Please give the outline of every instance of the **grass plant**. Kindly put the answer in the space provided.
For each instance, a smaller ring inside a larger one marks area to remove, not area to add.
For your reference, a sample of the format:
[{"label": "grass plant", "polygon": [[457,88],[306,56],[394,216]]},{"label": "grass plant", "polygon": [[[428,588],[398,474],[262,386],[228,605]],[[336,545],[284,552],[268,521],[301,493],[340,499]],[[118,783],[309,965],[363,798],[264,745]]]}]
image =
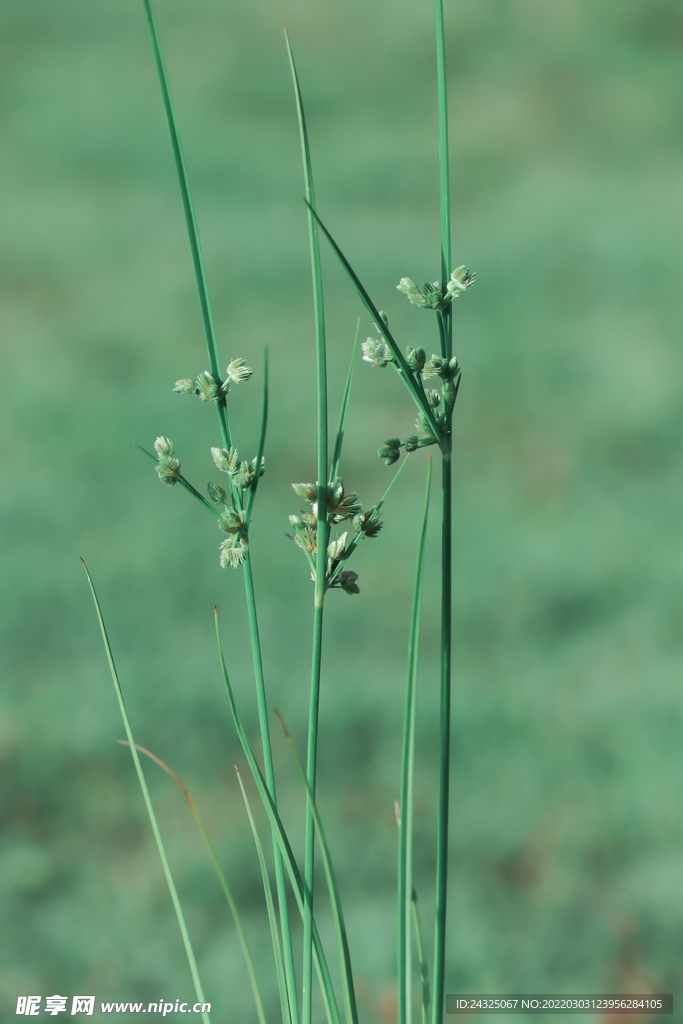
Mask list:
[{"label": "grass plant", "polygon": [[[452,302],[473,283],[474,277],[463,265],[451,271],[450,212],[444,30],[441,0],[435,1],[441,204],[441,278],[421,289],[407,277],[397,286],[414,305],[434,312],[439,351],[428,359],[424,349],[408,347],[405,353],[344,253],[318,215],[304,102],[289,36],[285,33],[299,125],[312,275],[317,387],[317,480],[292,486],[310,508],[290,516],[291,538],[304,553],[313,583],[312,659],[305,766],[281,720],[302,779],[305,808],[303,874],[278,809],[269,717],[249,536],[259,478],[263,474],[268,414],[268,357],[264,358],[262,409],[256,458],[240,460],[229,416],[228,393],[254,374],[243,358],[233,358],[222,373],[196,216],[151,0],[143,0],[179,182],[206,340],[209,369],[177,381],[173,390],[215,406],[221,445],[210,449],[216,470],[227,475],[226,487],[212,481],[207,485],[208,499],[183,475],[172,441],[158,436],[152,452],[142,449],[155,463],[159,479],[170,487],[179,484],[210,513],[226,536],[219,548],[221,567],[242,569],[263,761],[261,765],[246,732],[228,672],[216,619],[219,658],[235,728],[271,830],[274,888],[245,783],[237,772],[262,877],[283,1024],[311,1024],[314,1015],[313,976],[316,970],[328,1024],[341,1024],[340,1005],[347,1024],[358,1024],[359,1017],[350,948],[339,887],[316,798],[325,600],[330,589],[358,595],[357,573],[346,567],[362,540],[377,537],[383,525],[379,516],[409,454],[432,445],[441,453],[441,575],[440,742],[433,985],[427,978],[427,956],[413,882],[412,849],[419,632],[432,461],[430,454],[423,516],[415,535],[418,550],[409,638],[399,805],[397,969],[399,1024],[413,1021],[413,948],[417,950],[420,968],[422,1021],[441,1024],[444,996],[450,749],[452,494],[452,420],[461,379],[460,365],[452,352]],[[381,498],[365,510],[356,492],[346,490],[340,472],[350,392],[359,339],[359,321],[330,460],[325,312],[319,232],[326,237],[357,292],[380,337],[368,337],[362,346],[364,360],[381,369],[392,364],[417,407],[416,432],[404,440],[389,437],[377,451],[387,465],[398,463],[402,448],[407,455]],[[155,834],[198,995],[201,991],[196,963],[139,763],[138,748],[151,757],[182,787],[202,833],[239,932],[261,1024],[265,1015],[257,980],[235,902],[208,835],[183,784],[163,762],[134,743],[96,595],[92,589],[130,747]],[[341,999],[336,994],[313,899],[316,878],[315,841],[319,844],[328,891],[339,963]],[[295,940],[287,905],[289,886],[302,920],[301,974],[298,982]],[[424,387],[430,377],[439,380],[440,391]]]}]

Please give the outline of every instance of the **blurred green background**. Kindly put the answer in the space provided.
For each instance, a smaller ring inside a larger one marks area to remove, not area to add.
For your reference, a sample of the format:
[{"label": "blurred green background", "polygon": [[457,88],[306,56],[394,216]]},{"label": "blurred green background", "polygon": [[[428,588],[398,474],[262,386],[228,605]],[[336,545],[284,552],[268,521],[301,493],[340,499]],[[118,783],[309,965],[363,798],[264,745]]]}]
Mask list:
[{"label": "blurred green background", "polygon": [[[683,10],[675,0],[447,0],[455,261],[477,270],[477,285],[457,306],[455,349],[465,369],[457,412],[453,802],[447,991],[681,991],[683,943],[683,624],[681,535],[683,386],[680,328],[683,203]],[[141,3],[4,0],[0,6],[0,252],[3,488],[0,740],[3,822],[0,838],[0,1000],[9,1018],[20,994],[95,994],[98,1000],[191,999],[191,981],[129,755],[117,743],[122,727],[79,555],[87,560],[99,591],[137,740],[166,760],[188,785],[206,819],[243,912],[273,1016],[277,1012],[262,889],[232,764],[242,763],[218,670],[211,613],[218,602],[240,704],[254,739],[258,735],[240,573],[219,570],[216,527],[186,495],[163,487],[133,443],[170,435],[188,476],[200,487],[215,475],[207,449],[218,442],[213,409],[170,393],[174,382],[207,366],[182,212]],[[239,449],[255,454],[262,344],[271,345],[271,427],[252,540],[269,693],[304,746],[313,594],[302,555],[282,534],[299,503],[289,482],[315,479],[313,325],[297,125],[281,25],[291,32],[307,108],[320,210],[402,342],[435,348],[433,321],[394,290],[401,276],[430,281],[438,274],[438,186],[432,5],[401,0],[249,0],[160,0],[157,11],[202,234],[223,363],[238,354],[258,368],[253,381],[233,391],[232,418]],[[362,595],[330,594],[321,711],[320,804],[336,856],[354,954],[363,1020],[395,1019],[395,821],[407,628],[425,458],[412,458],[387,506],[385,531],[356,554]],[[151,764],[148,775],[215,1020],[255,1020],[238,940],[181,792]],[[417,881],[425,918],[430,920],[434,866],[438,649],[437,502],[430,534],[422,648],[416,822]],[[413,407],[395,376],[361,363],[356,372],[343,473],[368,506],[390,479],[374,451],[383,438],[412,431]],[[336,417],[360,303],[325,250],[332,405]],[[283,813],[297,837],[302,825],[301,787],[285,743],[273,727]]]}]

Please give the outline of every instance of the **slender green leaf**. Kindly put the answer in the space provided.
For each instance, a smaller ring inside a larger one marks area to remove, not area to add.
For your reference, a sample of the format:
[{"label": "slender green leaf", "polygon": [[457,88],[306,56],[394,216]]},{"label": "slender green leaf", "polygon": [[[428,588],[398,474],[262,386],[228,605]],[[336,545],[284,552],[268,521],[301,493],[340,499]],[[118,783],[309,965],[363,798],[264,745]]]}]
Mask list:
[{"label": "slender green leaf", "polygon": [[[223,653],[216,610],[215,617],[216,631],[220,662],[234,724],[242,747],[270,823],[275,838],[280,848],[300,914],[303,920],[305,915],[304,898],[304,885],[286,833],[271,795],[257,761],[238,712]],[[313,918],[313,955],[320,982],[326,1014],[330,1024],[340,1024],[340,1018],[329,970],[316,925]]]},{"label": "slender green leaf", "polygon": [[256,848],[261,871],[275,961],[283,1024],[290,1024],[291,1020],[289,1009],[289,1001],[276,915],[266,862],[247,795],[238,768],[236,772],[246,809]]},{"label": "slender green leaf", "polygon": [[344,435],[347,410],[352,380],[358,347],[360,330],[360,318],[359,316],[356,332],[354,344],[342,403],[338,428],[337,431],[330,475],[330,478],[333,482],[339,474],[339,469]]},{"label": "slender green leaf", "polygon": [[[451,437],[449,431],[446,443],[442,448],[442,532],[441,675],[438,822],[437,826],[434,976],[432,1011],[432,1024],[441,1024],[444,1002],[447,904],[450,752],[452,609],[452,492]],[[444,288],[452,268],[449,152],[445,39],[443,0],[435,0],[435,11],[439,144],[440,213],[441,237],[441,275]],[[443,316],[443,333],[446,358],[452,357],[452,305]]]},{"label": "slender green leaf", "polygon": [[313,793],[309,784],[303,764],[300,758],[292,737],[287,728],[281,715],[276,712],[286,738],[293,752],[297,766],[301,775],[315,819],[316,827],[321,849],[337,938],[347,1021],[351,1024],[358,1024],[358,1018],[350,955],[342,906],[335,874],[322,824]]},{"label": "slender green leaf", "polygon": [[[220,519],[220,513],[217,508],[213,505],[198,491],[187,480],[182,474],[178,474],[177,481],[198,501],[216,517]],[[150,452],[135,442],[133,442],[134,445],[156,463],[159,461],[154,454]]]},{"label": "slender green leaf", "polygon": [[411,925],[413,880],[412,876],[414,800],[414,758],[417,679],[421,604],[423,584],[425,544],[432,470],[432,460],[430,456],[422,521],[419,540],[409,638],[407,681],[405,702],[402,759],[399,829],[398,888],[398,970],[399,992],[399,1024],[410,1024],[412,1017],[412,958]]},{"label": "slender green leaf", "polygon": [[247,505],[246,516],[247,525],[251,521],[251,517],[253,505],[258,484],[260,477],[260,468],[264,452],[268,413],[268,348],[266,344],[264,351],[264,365],[263,388],[262,409],[261,422],[256,460],[256,470]]},{"label": "slender green leaf", "polygon": [[[317,551],[315,575],[313,641],[307,753],[307,773],[311,791],[315,792],[317,765],[317,748],[320,682],[322,654],[322,631],[323,605],[326,588],[327,558],[326,554],[329,538],[329,522],[327,504],[328,464],[328,407],[325,328],[321,260],[315,206],[313,177],[309,142],[302,96],[290,41],[285,27],[285,37],[293,81],[299,124],[308,217],[316,338],[317,382],[318,487],[317,512]],[[306,910],[304,919],[302,1024],[310,1024],[312,1009],[312,928],[314,876],[315,825],[311,807],[307,802],[306,812],[305,837],[304,889]]]},{"label": "slender green leaf", "polygon": [[[166,70],[151,0],[143,0],[164,107],[167,120],[186,222],[194,269],[211,372],[216,379],[222,379],[213,319],[199,234],[189,182]],[[226,402],[224,397],[216,405],[224,446],[229,449],[232,445]]]},{"label": "slender green leaf", "polygon": [[[101,609],[91,576],[83,559],[81,559],[91,591],[108,660],[111,675],[138,779],[154,836],[165,877],[176,915],[197,998],[200,1003],[206,1002],[191,942],[175,885],[151,800],[138,755],[108,637]],[[209,1014],[203,1010],[202,1018],[206,1024],[210,1024]]]},{"label": "slender green leaf", "polygon": [[434,417],[432,408],[426,403],[413,374],[408,365],[397,343],[388,327],[384,322],[366,290],[348,261],[330,233],[314,209],[307,203],[331,246],[354,285],[362,301],[376,326],[389,346],[396,361],[398,371],[405,383],[416,405],[427,417],[435,437],[441,442],[442,433]]},{"label": "slender green leaf", "polygon": [[[266,1024],[261,995],[255,973],[253,962],[244,930],[236,904],[222,869],[213,845],[209,837],[197,807],[191,795],[184,784],[168,765],[150,751],[136,743],[136,749],[156,763],[175,781],[183,793],[189,805],[208,851],[233,918],[245,959],[255,1000],[257,1014],[260,1024]],[[129,741],[119,740],[122,745],[130,746]]]}]

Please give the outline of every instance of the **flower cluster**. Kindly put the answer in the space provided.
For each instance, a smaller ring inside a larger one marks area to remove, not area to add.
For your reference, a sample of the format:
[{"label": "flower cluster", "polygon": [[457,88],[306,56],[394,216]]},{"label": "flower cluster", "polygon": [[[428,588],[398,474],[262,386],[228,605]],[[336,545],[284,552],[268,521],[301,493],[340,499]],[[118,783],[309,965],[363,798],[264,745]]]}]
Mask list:
[{"label": "flower cluster", "polygon": [[[379,507],[373,506],[364,512],[356,492],[346,493],[341,479],[337,478],[327,485],[327,519],[330,524],[337,524],[346,520],[351,520],[352,531],[347,530],[329,542],[326,553],[327,557],[326,578],[328,587],[337,587],[350,594],[360,593],[357,583],[358,574],[350,570],[342,570],[341,565],[352,553],[360,540],[366,537],[377,537],[383,524],[379,517]],[[285,534],[306,554],[311,570],[311,579],[315,579],[317,548],[318,502],[318,484],[299,483],[292,485],[297,494],[311,505],[311,512],[301,511],[296,515],[290,515],[289,520],[294,532]]]},{"label": "flower cluster", "polygon": [[[256,457],[251,462],[239,460],[237,450],[233,448],[228,449],[213,447],[211,451],[212,457],[217,469],[230,475],[233,484],[240,490],[247,490],[251,488],[257,478],[257,461]],[[213,483],[206,486],[213,501],[212,489],[223,490]],[[263,474],[265,461],[262,457],[258,475],[259,479]]]},{"label": "flower cluster", "polygon": [[463,265],[453,270],[444,292],[439,282],[425,283],[421,290],[412,279],[406,277],[401,279],[397,289],[405,294],[411,303],[418,306],[442,312],[449,308],[453,300],[470,287],[475,282],[476,274]]},{"label": "flower cluster", "polygon": [[179,475],[180,467],[180,462],[175,456],[172,442],[168,439],[160,436],[154,441],[154,448],[157,458],[157,463],[156,470],[160,480],[164,483],[171,486],[176,483]]},{"label": "flower cluster", "polygon": [[198,395],[202,401],[218,402],[228,394],[231,384],[237,384],[250,378],[254,371],[247,366],[243,358],[237,358],[232,360],[226,369],[226,378],[222,382],[207,370],[200,373],[194,381],[189,378],[178,380],[172,390],[177,393]]}]

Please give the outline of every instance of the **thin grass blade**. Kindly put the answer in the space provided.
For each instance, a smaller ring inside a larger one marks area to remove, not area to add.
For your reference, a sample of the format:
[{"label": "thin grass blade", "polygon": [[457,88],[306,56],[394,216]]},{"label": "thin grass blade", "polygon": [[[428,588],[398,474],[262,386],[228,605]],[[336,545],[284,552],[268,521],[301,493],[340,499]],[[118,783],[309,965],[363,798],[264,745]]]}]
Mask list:
[{"label": "thin grass blade", "polygon": [[[193,487],[182,474],[178,474],[177,478],[177,482],[181,484],[194,498],[215,516],[220,519],[220,513],[217,508],[210,503],[202,494]],[[135,442],[132,442],[136,447],[158,465],[158,460],[156,456],[140,445]]]},{"label": "thin grass blade", "polygon": [[[222,379],[213,319],[199,234],[186,167],[161,46],[151,0],[143,0],[162,97],[169,130],[175,164],[178,177],[191,251],[211,372],[216,379]],[[224,444],[226,448],[232,447],[225,397],[216,404]]]},{"label": "thin grass blade", "polygon": [[[309,142],[302,96],[290,41],[285,27],[284,32],[294,87],[299,125],[308,216],[316,339],[317,383],[318,486],[317,513],[317,550],[322,554],[316,557],[312,661],[307,754],[307,773],[311,791],[315,792],[317,764],[318,713],[322,654],[322,633],[323,605],[326,588],[327,559],[325,554],[329,540],[329,526],[327,500],[328,468],[328,408],[325,329],[321,262]],[[314,879],[315,825],[311,807],[307,804],[306,812],[305,839],[304,887],[306,911],[304,920],[302,1024],[310,1024],[312,1011],[312,926]]]},{"label": "thin grass blade", "polygon": [[[138,755],[108,637],[101,609],[94,585],[84,560],[81,559],[91,591],[95,606],[112,678],[135,768],[159,854],[166,881],[176,914],[197,998],[200,1003],[206,1002],[193,950],[182,909],[175,885],[149,793]],[[209,1014],[204,1010],[201,1017],[206,1024],[210,1024]]]},{"label": "thin grass blade", "polygon": [[[253,962],[244,930],[237,907],[221,867],[216,853],[194,800],[184,784],[168,765],[154,754],[136,743],[136,749],[160,766],[177,784],[183,793],[189,805],[212,861],[220,884],[231,912],[236,928],[245,959],[255,1000],[257,1014],[260,1024],[266,1024],[261,995],[255,973]],[[130,746],[129,741],[119,740],[120,745]]]},{"label": "thin grass blade", "polygon": [[440,441],[442,436],[441,431],[434,417],[432,409],[426,401],[393,335],[381,317],[378,310],[355,272],[332,236],[314,209],[307,203],[336,255],[353,283],[360,298],[376,326],[389,346],[396,361],[398,371],[405,383],[416,405],[427,417],[435,437]]},{"label": "thin grass blade", "polygon": [[265,443],[268,415],[269,384],[268,371],[268,346],[266,345],[264,351],[264,364],[262,410],[258,446],[256,460],[256,471],[247,504],[246,515],[246,521],[248,525],[250,523],[253,505],[258,484],[260,477],[260,469],[265,447]]},{"label": "thin grass blade", "polygon": [[409,1024],[412,1019],[412,958],[411,925],[413,884],[412,851],[414,808],[414,758],[417,680],[420,622],[424,569],[424,556],[432,470],[432,460],[430,455],[422,521],[419,540],[409,638],[407,680],[404,717],[399,828],[398,887],[398,971],[399,993],[399,1024]]},{"label": "thin grass blade", "polygon": [[347,410],[359,341],[360,327],[360,318],[359,316],[356,332],[354,344],[342,403],[338,428],[337,430],[330,474],[330,480],[335,480],[339,474],[339,469],[344,435]]},{"label": "thin grass blade", "polygon": [[256,848],[261,871],[264,891],[266,901],[277,974],[283,1024],[291,1024],[291,1018],[289,1008],[289,1001],[279,936],[277,920],[267,866],[248,798],[238,768],[236,771]]},{"label": "thin grass blade", "polygon": [[[216,610],[215,621],[220,662],[234,724],[244,753],[272,828],[273,834],[279,846],[301,917],[303,922],[305,913],[304,902],[304,885],[286,833],[247,736],[237,708],[223,653]],[[339,1012],[324,951],[322,946],[315,921],[313,918],[313,948],[314,960],[320,981],[326,1015],[330,1024],[340,1024]]]},{"label": "thin grass blade", "polygon": [[358,1018],[350,955],[342,906],[337,883],[324,831],[313,793],[307,779],[305,770],[291,735],[288,730],[281,715],[276,712],[286,738],[293,752],[299,772],[306,787],[308,797],[315,817],[316,827],[321,849],[337,938],[343,984],[346,1016],[349,1024],[358,1024]]},{"label": "thin grass blade", "polygon": [[[442,450],[442,588],[441,675],[438,822],[437,826],[435,931],[432,1024],[442,1024],[444,998],[447,900],[450,761],[451,674],[452,618],[452,486],[451,441],[450,433]],[[441,275],[444,288],[452,268],[449,151],[445,38],[443,0],[435,0],[435,9],[439,143],[440,216],[441,234]],[[452,357],[452,305],[443,315],[443,334],[446,358]]]}]

